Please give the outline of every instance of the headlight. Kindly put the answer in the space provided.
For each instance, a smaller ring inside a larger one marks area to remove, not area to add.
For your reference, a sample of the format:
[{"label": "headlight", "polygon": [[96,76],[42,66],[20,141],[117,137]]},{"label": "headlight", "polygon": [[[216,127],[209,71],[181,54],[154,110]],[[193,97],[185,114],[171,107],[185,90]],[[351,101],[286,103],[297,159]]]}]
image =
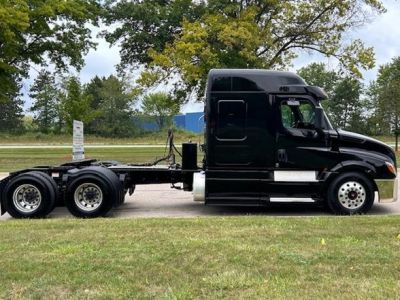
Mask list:
[{"label": "headlight", "polygon": [[392,163],[386,162],[385,163],[386,165],[388,170],[390,170],[388,171],[395,175],[397,174],[397,171],[395,167]]}]

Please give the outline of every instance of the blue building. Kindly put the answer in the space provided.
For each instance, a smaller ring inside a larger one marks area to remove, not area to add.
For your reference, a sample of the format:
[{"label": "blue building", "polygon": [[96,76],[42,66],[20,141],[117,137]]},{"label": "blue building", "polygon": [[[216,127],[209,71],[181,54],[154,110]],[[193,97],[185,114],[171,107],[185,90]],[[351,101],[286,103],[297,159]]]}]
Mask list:
[{"label": "blue building", "polygon": [[[178,128],[196,133],[200,133],[204,131],[204,112],[190,112],[192,113],[180,114],[173,117],[173,121],[174,125]],[[145,131],[155,131],[159,130],[158,126],[154,118],[147,116],[136,116],[133,120],[138,127]]]},{"label": "blue building", "polygon": [[174,117],[174,123],[177,128],[180,128],[189,131],[197,133],[200,133],[204,131],[204,113],[202,112],[192,112],[190,113],[189,113],[178,115]]}]

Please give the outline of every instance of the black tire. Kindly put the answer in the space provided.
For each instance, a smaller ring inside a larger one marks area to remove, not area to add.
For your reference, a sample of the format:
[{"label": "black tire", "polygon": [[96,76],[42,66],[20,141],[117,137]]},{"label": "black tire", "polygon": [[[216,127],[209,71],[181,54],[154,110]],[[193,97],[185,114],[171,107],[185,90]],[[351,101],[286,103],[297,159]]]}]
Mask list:
[{"label": "black tire", "polygon": [[[49,209],[48,214],[52,212],[56,206],[60,203],[61,199],[58,186],[54,179],[52,177],[45,173],[41,172],[34,172],[41,176],[50,183],[53,188],[55,195],[55,199],[54,204],[51,208],[50,206]],[[63,202],[62,203],[63,205]]]},{"label": "black tire", "polygon": [[[104,216],[109,212],[113,205],[113,189],[109,182],[95,174],[83,174],[70,183],[67,188],[65,205],[73,216],[81,218],[94,218]],[[90,200],[86,195],[88,193],[94,193],[94,199]],[[80,201],[79,197],[85,197],[86,201]],[[100,201],[95,197],[101,197]],[[89,201],[93,201],[93,203],[89,205]]]},{"label": "black tire", "polygon": [[347,173],[343,173],[337,176],[329,185],[327,190],[326,201],[331,212],[342,215],[363,214],[368,212],[372,207],[374,200],[374,191],[373,184],[370,179],[361,173],[355,172],[349,172]]},{"label": "black tire", "polygon": [[4,203],[6,211],[14,218],[41,218],[45,216],[54,208],[56,200],[56,191],[53,186],[49,175],[39,172],[32,171],[18,175],[10,180],[5,187],[4,192]]}]

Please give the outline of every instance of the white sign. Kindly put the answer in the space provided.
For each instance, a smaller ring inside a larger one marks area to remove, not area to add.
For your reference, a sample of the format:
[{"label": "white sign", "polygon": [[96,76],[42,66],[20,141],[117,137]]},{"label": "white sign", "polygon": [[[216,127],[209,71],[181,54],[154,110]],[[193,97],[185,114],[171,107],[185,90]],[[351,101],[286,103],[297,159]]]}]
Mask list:
[{"label": "white sign", "polygon": [[83,122],[74,120],[73,123],[73,160],[78,160],[85,159],[84,148],[84,127]]}]

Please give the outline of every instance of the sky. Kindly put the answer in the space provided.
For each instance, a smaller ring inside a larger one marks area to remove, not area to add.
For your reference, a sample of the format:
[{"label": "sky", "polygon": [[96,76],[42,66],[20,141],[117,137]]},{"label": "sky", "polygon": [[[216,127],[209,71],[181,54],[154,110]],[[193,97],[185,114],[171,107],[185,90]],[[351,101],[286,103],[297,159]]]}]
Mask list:
[{"label": "sky", "polygon": [[[364,80],[366,84],[375,79],[379,65],[390,62],[393,57],[400,56],[400,0],[383,0],[384,5],[388,12],[377,17],[370,23],[349,33],[349,37],[354,39],[358,38],[362,40],[366,46],[373,46],[375,51],[376,65],[374,69],[363,72]],[[81,81],[85,83],[90,81],[90,79],[96,75],[101,76],[108,76],[116,73],[116,66],[120,61],[118,45],[111,47],[105,40],[97,37],[98,31],[93,31],[93,37],[98,44],[96,49],[90,50],[85,58],[85,65],[79,74]],[[301,53],[298,58],[294,60],[291,71],[294,71],[313,62],[325,62],[332,67],[335,63],[332,59],[328,59],[318,54]],[[189,103],[182,108],[182,112],[187,112],[202,111],[203,107],[202,103]],[[25,95],[29,91],[29,87],[38,72],[32,68],[29,79],[24,82],[23,91]],[[27,110],[31,104],[29,97],[25,96],[25,109]]]}]

